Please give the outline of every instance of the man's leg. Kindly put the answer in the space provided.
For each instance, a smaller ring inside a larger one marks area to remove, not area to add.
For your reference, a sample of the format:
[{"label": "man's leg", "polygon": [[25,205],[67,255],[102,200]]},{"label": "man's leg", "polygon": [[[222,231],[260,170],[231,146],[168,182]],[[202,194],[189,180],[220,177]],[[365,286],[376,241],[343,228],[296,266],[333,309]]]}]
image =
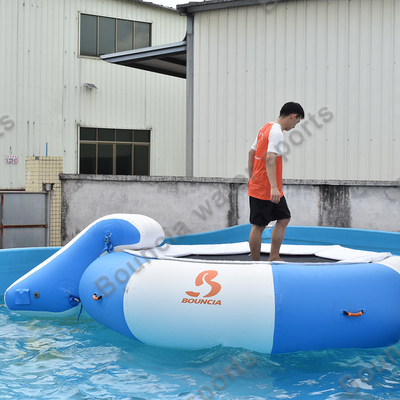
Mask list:
[{"label": "man's leg", "polygon": [[262,234],[265,228],[264,226],[252,225],[252,228],[249,237],[249,242],[251,254],[251,257],[252,261],[260,261],[261,245],[262,238]]},{"label": "man's leg", "polygon": [[283,241],[286,229],[287,226],[290,220],[290,218],[286,218],[288,219],[282,219],[277,221],[272,231],[271,238],[271,249],[270,254],[269,261],[282,261],[282,260],[279,255],[280,248]]}]

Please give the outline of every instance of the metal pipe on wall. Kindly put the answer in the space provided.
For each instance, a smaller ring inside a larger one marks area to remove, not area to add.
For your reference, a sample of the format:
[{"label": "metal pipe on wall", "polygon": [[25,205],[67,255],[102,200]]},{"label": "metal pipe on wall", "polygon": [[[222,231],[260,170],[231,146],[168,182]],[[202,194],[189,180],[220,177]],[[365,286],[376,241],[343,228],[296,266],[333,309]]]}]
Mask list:
[{"label": "metal pipe on wall", "polygon": [[51,200],[51,193],[53,185],[54,184],[48,183],[47,183],[43,185],[44,188],[47,193],[46,211],[47,219],[46,238],[46,246],[49,247],[50,245],[50,220]]}]

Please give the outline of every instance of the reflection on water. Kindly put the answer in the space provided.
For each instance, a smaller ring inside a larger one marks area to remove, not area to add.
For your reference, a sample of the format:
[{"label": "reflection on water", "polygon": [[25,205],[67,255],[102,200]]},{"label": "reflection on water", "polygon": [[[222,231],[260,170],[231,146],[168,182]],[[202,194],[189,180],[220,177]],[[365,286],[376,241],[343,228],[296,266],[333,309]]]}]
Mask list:
[{"label": "reflection on water", "polygon": [[[100,325],[84,314],[79,322],[74,318],[48,318],[41,320],[19,316],[2,306],[0,310],[0,399],[177,399],[182,400],[215,399],[233,400],[288,399],[302,399],[308,397],[316,399],[398,399],[400,386],[400,346],[395,346],[389,353],[387,349],[359,350],[337,350],[279,355],[263,355],[245,350],[219,347],[205,350],[188,351],[160,348],[143,345],[125,338]],[[0,301],[4,305],[3,297]]]}]

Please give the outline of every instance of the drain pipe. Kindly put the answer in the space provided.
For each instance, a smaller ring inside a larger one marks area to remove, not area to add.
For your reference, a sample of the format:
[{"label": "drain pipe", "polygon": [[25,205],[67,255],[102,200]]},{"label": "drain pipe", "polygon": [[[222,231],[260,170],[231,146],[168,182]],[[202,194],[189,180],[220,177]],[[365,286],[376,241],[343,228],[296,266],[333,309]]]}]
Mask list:
[{"label": "drain pipe", "polygon": [[46,246],[49,247],[50,245],[50,219],[51,199],[51,193],[54,184],[50,183],[45,183],[44,185],[43,183],[43,188],[47,193],[46,198],[47,196],[46,208],[47,220],[46,239]]}]

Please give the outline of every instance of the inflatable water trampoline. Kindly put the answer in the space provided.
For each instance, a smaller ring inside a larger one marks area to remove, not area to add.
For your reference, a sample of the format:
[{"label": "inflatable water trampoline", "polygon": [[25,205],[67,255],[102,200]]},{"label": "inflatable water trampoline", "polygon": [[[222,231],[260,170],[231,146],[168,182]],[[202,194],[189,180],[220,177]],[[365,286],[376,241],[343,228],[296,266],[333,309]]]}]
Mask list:
[{"label": "inflatable water trampoline", "polygon": [[[278,353],[335,348],[368,348],[390,346],[400,340],[400,256],[391,254],[399,247],[399,234],[386,232],[383,240],[389,251],[377,251],[376,237],[380,232],[328,229],[341,244],[353,235],[357,250],[323,240],[322,230],[298,227],[288,231],[281,252],[284,262],[250,261],[247,239],[250,225],[229,228],[220,232],[165,239],[163,229],[156,221],[141,215],[114,214],[97,220],[64,247],[10,286],[5,293],[5,301],[8,308],[14,311],[67,315],[78,311],[82,306],[93,319],[126,337],[151,345],[187,349],[200,349],[219,345],[244,348],[264,353]],[[263,238],[262,251],[266,258],[270,248],[267,229]]]}]

